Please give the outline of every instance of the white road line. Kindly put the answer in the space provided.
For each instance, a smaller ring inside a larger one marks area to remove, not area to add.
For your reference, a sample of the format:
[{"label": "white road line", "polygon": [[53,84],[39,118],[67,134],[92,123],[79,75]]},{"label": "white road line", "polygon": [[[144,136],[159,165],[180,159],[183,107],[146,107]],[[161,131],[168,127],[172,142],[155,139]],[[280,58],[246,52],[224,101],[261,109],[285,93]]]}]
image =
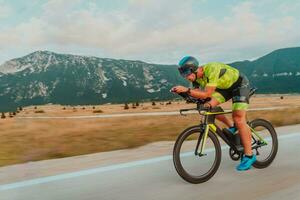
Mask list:
[{"label": "white road line", "polygon": [[[51,182],[73,178],[99,173],[122,169],[127,168],[141,166],[145,165],[159,162],[163,161],[172,160],[172,155],[168,155],[166,156],[162,156],[149,159],[130,162],[126,163],[107,166],[98,168],[83,170],[75,172],[62,174],[57,175],[33,179],[24,181],[1,185],[0,186],[0,191],[4,191],[12,189],[16,189],[24,187],[36,185]],[[300,132],[295,132],[297,133],[293,133],[286,135],[278,136],[278,139],[287,139],[291,138],[298,137],[300,136]],[[213,150],[211,147],[210,149],[206,149],[206,153]],[[228,148],[227,145],[223,145],[221,149]]]},{"label": "white road line", "polygon": [[[157,112],[137,113],[132,113],[112,114],[103,114],[99,115],[79,116],[65,116],[67,117],[59,116],[31,116],[17,117],[15,118],[22,119],[81,119],[100,118],[105,118],[124,117],[143,116],[161,116],[178,115],[180,114],[179,111],[172,111],[168,112]],[[256,111],[273,110],[291,108],[297,108],[299,107],[282,106],[281,107],[277,107],[261,108],[248,109],[248,111]],[[190,112],[185,112],[185,114],[191,114],[198,113],[198,111],[188,111]],[[229,110],[224,110],[227,111],[231,111]]]}]

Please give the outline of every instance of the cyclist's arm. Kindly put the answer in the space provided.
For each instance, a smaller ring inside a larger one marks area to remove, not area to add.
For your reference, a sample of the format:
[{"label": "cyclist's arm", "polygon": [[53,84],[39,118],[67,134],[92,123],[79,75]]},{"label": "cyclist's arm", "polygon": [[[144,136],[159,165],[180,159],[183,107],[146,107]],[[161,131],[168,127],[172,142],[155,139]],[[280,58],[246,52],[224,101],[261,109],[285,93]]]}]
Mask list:
[{"label": "cyclist's arm", "polygon": [[206,86],[204,90],[202,92],[201,90],[196,88],[197,89],[192,89],[191,88],[190,93],[189,95],[195,98],[204,99],[205,99],[212,96],[212,95],[216,88],[215,86]]}]

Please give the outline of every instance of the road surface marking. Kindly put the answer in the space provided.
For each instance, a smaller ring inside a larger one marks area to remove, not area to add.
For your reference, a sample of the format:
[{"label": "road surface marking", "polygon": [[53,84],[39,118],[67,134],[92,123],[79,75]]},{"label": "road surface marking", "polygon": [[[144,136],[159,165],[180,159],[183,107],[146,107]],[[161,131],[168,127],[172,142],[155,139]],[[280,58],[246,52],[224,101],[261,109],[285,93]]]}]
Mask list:
[{"label": "road surface marking", "polygon": [[[166,156],[162,156],[149,159],[130,162],[126,163],[118,164],[102,167],[91,169],[83,170],[75,172],[68,173],[51,176],[33,179],[8,184],[0,185],[0,191],[4,191],[12,189],[22,188],[23,187],[41,184],[56,181],[79,177],[93,174],[98,173],[106,172],[116,170],[133,167],[147,165],[147,164],[151,164],[163,161],[172,160],[172,155],[168,155]],[[297,137],[299,137],[300,135],[299,131],[297,134],[297,132],[295,133],[291,133],[286,135],[278,136],[278,139],[287,139]],[[205,150],[207,152],[213,151],[213,147]],[[222,149],[224,149],[228,148],[228,146],[223,144]],[[189,151],[185,156],[192,155]]]}]

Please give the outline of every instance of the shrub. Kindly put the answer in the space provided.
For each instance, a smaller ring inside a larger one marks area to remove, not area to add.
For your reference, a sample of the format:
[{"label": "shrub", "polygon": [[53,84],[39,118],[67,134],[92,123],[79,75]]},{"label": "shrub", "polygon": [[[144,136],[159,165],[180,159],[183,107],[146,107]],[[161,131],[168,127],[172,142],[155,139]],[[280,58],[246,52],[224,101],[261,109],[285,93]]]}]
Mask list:
[{"label": "shrub", "polygon": [[153,100],[152,105],[153,106],[157,105],[156,104]]},{"label": "shrub", "polygon": [[125,110],[129,109],[129,107],[127,103],[125,103],[124,108]]},{"label": "shrub", "polygon": [[35,113],[45,113],[45,111],[43,110],[36,110]]},{"label": "shrub", "polygon": [[6,118],[5,114],[6,113],[2,112],[1,117],[2,119]]},{"label": "shrub", "polygon": [[94,110],[93,113],[102,113],[104,112],[100,109],[96,110]]}]

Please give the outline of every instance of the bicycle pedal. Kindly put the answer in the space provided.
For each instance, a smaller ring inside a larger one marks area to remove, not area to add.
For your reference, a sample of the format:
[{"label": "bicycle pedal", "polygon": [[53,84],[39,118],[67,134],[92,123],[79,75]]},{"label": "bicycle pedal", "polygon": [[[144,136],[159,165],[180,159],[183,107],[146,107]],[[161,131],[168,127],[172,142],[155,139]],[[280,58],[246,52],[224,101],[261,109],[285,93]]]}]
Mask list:
[{"label": "bicycle pedal", "polygon": [[201,154],[199,153],[198,156],[200,157],[208,155],[206,154]]}]

